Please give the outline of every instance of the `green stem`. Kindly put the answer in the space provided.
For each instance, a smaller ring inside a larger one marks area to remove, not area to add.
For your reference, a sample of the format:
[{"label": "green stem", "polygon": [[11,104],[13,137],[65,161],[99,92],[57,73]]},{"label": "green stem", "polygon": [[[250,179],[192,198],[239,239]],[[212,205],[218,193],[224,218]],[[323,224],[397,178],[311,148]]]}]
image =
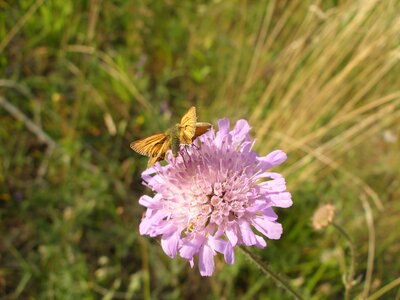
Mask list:
[{"label": "green stem", "polygon": [[[397,286],[400,285],[400,277],[399,277],[383,287],[374,293],[374,294],[367,298],[367,300],[375,300],[379,298],[383,295],[391,290]],[[394,298],[397,299],[399,298]]]},{"label": "green stem", "polygon": [[143,281],[143,299],[147,300],[151,300],[150,278],[149,265],[148,252],[148,248],[145,240],[141,237],[139,237],[140,249],[141,247],[142,261]]},{"label": "green stem", "polygon": [[354,244],[351,238],[343,228],[339,225],[335,223],[332,223],[332,224],[346,240],[349,246],[350,250],[350,257],[351,261],[350,266],[348,273],[348,276],[345,277],[345,300],[351,299],[350,298],[350,292],[354,284],[355,263],[355,249]]},{"label": "green stem", "polygon": [[277,285],[282,287],[290,294],[296,299],[302,300],[304,299],[296,290],[292,288],[286,280],[281,276],[270,269],[270,267],[263,263],[253,254],[245,247],[241,246],[239,247],[242,251],[248,258],[250,260],[268,277],[270,277],[274,280]]}]

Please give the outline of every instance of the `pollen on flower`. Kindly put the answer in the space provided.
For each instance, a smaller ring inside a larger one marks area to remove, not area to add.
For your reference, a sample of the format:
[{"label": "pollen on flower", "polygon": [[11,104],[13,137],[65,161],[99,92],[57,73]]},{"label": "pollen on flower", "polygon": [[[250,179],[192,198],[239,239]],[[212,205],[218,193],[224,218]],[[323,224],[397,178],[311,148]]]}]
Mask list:
[{"label": "pollen on flower", "polygon": [[286,154],[279,149],[261,158],[252,149],[253,143],[248,134],[250,127],[246,120],[239,120],[231,131],[228,119],[221,119],[219,123],[219,131],[211,130],[197,139],[198,144],[190,145],[175,160],[169,152],[167,158],[168,165],[162,166],[158,163],[143,172],[142,177],[145,184],[155,192],[154,198],[146,195],[140,198],[139,203],[148,208],[140,226],[140,233],[154,237],[161,235],[161,245],[167,255],[174,257],[178,254],[189,261],[193,267],[195,257],[198,257],[198,264],[201,275],[210,277],[214,270],[214,257],[218,252],[223,254],[227,263],[234,263],[234,247],[240,245],[255,246],[261,248],[267,246],[264,238],[279,239],[282,233],[282,225],[276,221],[278,217],[272,207],[288,207],[292,205],[291,194],[286,191],[286,184],[282,174],[266,171],[286,160]]}]

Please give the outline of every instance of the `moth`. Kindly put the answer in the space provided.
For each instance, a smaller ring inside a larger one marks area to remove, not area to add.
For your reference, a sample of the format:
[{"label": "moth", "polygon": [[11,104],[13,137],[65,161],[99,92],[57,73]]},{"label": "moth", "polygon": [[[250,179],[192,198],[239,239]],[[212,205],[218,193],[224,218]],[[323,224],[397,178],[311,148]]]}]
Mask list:
[{"label": "moth", "polygon": [[174,157],[178,156],[181,144],[191,144],[195,139],[208,131],[213,126],[209,123],[203,122],[197,122],[196,108],[193,105],[182,118],[180,122],[176,124],[163,133],[155,134],[140,140],[135,141],[130,144],[131,149],[142,155],[150,157],[148,163],[148,167],[152,166],[156,162],[164,159],[167,151],[171,149]]}]

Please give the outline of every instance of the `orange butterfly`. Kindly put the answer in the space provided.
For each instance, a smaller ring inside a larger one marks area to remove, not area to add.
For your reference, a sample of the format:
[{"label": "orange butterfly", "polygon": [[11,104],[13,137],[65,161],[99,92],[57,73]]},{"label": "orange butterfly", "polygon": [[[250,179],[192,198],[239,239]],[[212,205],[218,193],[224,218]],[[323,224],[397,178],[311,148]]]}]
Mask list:
[{"label": "orange butterfly", "polygon": [[170,128],[164,133],[158,133],[143,139],[132,142],[130,146],[133,150],[142,155],[150,157],[148,164],[148,168],[156,162],[164,159],[166,153],[170,148],[175,158],[178,155],[181,144],[191,144],[197,137],[202,135],[208,131],[212,126],[210,123],[201,122],[197,122],[196,109],[195,107],[191,107],[186,114],[182,117],[181,121]]}]

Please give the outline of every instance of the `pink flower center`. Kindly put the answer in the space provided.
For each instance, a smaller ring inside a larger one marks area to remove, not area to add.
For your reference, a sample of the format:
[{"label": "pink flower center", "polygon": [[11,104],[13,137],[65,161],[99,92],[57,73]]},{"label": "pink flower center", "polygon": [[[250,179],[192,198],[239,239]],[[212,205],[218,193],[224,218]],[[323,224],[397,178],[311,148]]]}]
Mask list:
[{"label": "pink flower center", "polygon": [[223,176],[220,172],[214,183],[209,184],[210,178],[196,176],[195,183],[196,189],[190,196],[191,200],[191,204],[189,208],[189,220],[188,231],[192,232],[197,231],[204,231],[204,228],[211,224],[215,224],[221,226],[229,222],[235,221],[243,216],[247,207],[251,205],[248,195],[256,184],[248,178],[237,172],[230,176]]}]

